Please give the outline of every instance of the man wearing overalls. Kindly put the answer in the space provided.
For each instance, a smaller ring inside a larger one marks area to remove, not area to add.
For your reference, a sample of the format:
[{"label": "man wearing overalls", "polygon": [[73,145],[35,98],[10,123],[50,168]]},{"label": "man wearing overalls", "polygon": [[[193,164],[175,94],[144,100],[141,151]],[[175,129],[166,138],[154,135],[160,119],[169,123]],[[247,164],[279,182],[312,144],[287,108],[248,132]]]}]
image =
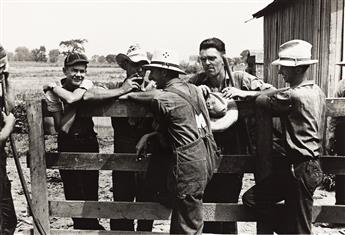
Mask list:
[{"label": "man wearing overalls", "polygon": [[206,104],[201,90],[195,86],[184,82],[179,78],[179,74],[185,74],[179,67],[177,55],[173,51],[167,50],[160,50],[154,52],[151,64],[143,66],[150,70],[149,79],[155,81],[158,89],[164,89],[160,93],[156,94],[150,103],[151,109],[159,126],[155,134],[162,137],[158,139],[165,139],[168,146],[171,150],[171,155],[168,159],[170,166],[170,174],[168,178],[168,182],[169,188],[173,197],[173,209],[170,228],[170,233],[177,234],[201,234],[203,226],[203,196],[207,181],[211,178],[214,169],[213,158],[206,148],[205,138],[216,147],[210,128],[210,123]]}]

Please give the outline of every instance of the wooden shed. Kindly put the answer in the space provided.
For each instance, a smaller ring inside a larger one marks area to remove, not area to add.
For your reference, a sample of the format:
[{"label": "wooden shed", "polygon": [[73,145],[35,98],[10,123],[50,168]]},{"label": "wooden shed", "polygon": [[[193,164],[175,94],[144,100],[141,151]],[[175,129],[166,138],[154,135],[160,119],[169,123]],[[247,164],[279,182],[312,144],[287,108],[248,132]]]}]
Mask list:
[{"label": "wooden shed", "polygon": [[269,64],[277,58],[279,46],[286,41],[294,39],[301,39],[309,42],[313,45],[312,52],[312,57],[319,60],[318,64],[312,66],[310,70],[311,76],[324,91],[328,97],[333,96],[336,86],[342,75],[341,68],[335,64],[344,58],[344,6],[345,0],[275,0],[263,9],[254,14],[253,17],[257,18],[264,17],[264,80],[278,87],[285,86],[284,81],[278,78],[278,68]]}]

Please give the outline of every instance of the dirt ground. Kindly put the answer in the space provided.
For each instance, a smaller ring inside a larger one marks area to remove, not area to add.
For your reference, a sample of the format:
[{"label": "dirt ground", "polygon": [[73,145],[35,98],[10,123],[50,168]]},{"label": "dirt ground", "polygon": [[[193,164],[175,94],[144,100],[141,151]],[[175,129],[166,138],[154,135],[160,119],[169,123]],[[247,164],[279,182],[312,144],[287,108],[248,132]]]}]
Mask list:
[{"label": "dirt ground", "polygon": [[[7,171],[12,185],[12,192],[18,220],[17,228],[16,232],[19,234],[24,230],[32,228],[32,220],[27,211],[27,206],[23,192],[17,174],[13,158],[9,158],[8,161]],[[47,170],[48,188],[48,197],[51,199],[64,199],[62,185],[59,174],[57,170]],[[27,180],[29,190],[30,188],[30,183],[29,170],[26,164],[26,153],[28,149],[28,136],[24,134],[16,134],[15,137],[17,146],[26,180]],[[111,177],[111,171],[100,171],[100,183],[99,198],[103,201],[112,201],[112,193],[110,190],[112,186]],[[313,227],[313,234],[345,234],[345,227],[338,227],[327,224],[315,224]],[[335,197],[334,192],[329,192],[318,189],[314,195],[314,204],[333,205],[335,202]],[[72,229],[72,220],[68,218],[51,218],[51,228],[58,229]],[[256,234],[255,223],[243,222],[238,222],[239,234]],[[112,141],[112,137],[103,137],[100,140],[101,152],[107,153],[105,152],[111,153],[113,148]],[[169,221],[155,221],[153,232],[169,232]],[[243,181],[243,188],[242,193],[254,184],[254,180],[252,174],[246,174]],[[56,149],[56,143],[54,138],[50,138],[46,140],[46,148],[50,150]],[[101,224],[109,231],[109,219],[101,219]]]}]

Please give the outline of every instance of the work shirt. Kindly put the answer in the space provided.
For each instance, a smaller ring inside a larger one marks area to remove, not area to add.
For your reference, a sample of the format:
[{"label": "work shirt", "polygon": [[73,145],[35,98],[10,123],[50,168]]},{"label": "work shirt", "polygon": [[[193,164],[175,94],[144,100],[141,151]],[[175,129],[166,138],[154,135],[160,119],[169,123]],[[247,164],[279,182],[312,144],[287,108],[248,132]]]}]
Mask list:
[{"label": "work shirt", "polygon": [[290,162],[299,162],[318,158],[321,153],[321,144],[322,140],[326,106],[325,101],[325,96],[322,90],[312,81],[305,81],[295,87],[291,87],[285,91],[276,94],[268,98],[268,102],[272,111],[277,113],[280,116],[282,129],[282,139],[283,147],[287,153],[281,153],[287,156]]},{"label": "work shirt", "polygon": [[[177,94],[169,92],[162,92],[154,98],[151,105],[155,118],[159,124],[159,130],[167,130],[168,138],[173,146],[177,147],[181,146],[186,145],[198,139],[199,135],[198,123],[195,122],[195,116],[188,102]],[[176,78],[171,80],[167,83],[166,88],[173,87],[191,96],[191,94],[187,86],[178,78]],[[201,90],[198,90],[198,97],[204,100]],[[200,120],[199,125],[206,125],[206,120]]]},{"label": "work shirt", "polygon": [[[207,134],[211,134],[210,138],[213,139],[210,127],[210,123],[205,102],[201,90],[194,86],[186,83],[177,78],[173,78],[167,83],[162,92],[156,95],[151,102],[151,108],[155,118],[159,125],[158,131],[162,134],[173,151],[172,157],[169,162],[172,171],[169,175],[167,185],[172,192],[176,192],[177,197],[184,198],[188,195],[198,196],[202,196],[206,187],[207,182],[212,176],[214,169],[213,158],[216,156],[211,156],[207,149],[203,137]],[[175,89],[184,94],[196,103],[197,107],[193,108],[189,101],[168,89]],[[199,109],[206,113],[206,118],[202,113],[198,113],[195,109]]]},{"label": "work shirt", "polygon": [[[231,77],[233,78],[234,82],[234,87],[235,87],[242,90],[253,91],[265,90],[273,87],[269,84],[264,82],[260,79],[259,78],[248,73],[243,71],[233,71],[235,72],[231,72]],[[226,76],[225,79],[222,84],[218,88],[214,88],[210,82],[205,72],[204,72],[197,74],[189,79],[189,82],[198,86],[201,85],[206,85],[211,88],[212,91],[219,91],[221,92],[224,88],[229,87],[231,87],[230,79],[228,74],[226,72]]]},{"label": "work shirt", "polygon": [[[47,91],[47,93],[45,94],[48,105],[48,111],[53,112],[62,111],[63,113],[61,120],[61,129],[57,131],[62,131],[67,134],[76,135],[82,136],[95,135],[94,129],[94,124],[91,117],[80,117],[77,113],[78,107],[83,101],[81,100],[71,104],[69,104],[58,97],[55,93],[51,91]],[[83,84],[87,83],[91,83],[93,82],[87,79],[84,79],[79,88],[88,89],[84,88]],[[60,84],[63,88],[66,79],[61,79]],[[70,91],[73,92],[73,90]]]},{"label": "work shirt", "polygon": [[[218,145],[221,149],[222,153],[227,154],[245,154],[249,151],[248,147],[250,142],[252,142],[250,138],[254,138],[253,130],[249,130],[245,120],[239,120],[223,132],[217,132],[213,134]],[[273,88],[273,86],[264,82],[260,79],[246,72],[242,71],[230,72],[234,82],[234,87],[242,90],[251,91],[260,91],[268,89]],[[189,79],[189,82],[198,86],[201,85],[206,85],[211,88],[211,92],[217,91],[221,92],[225,87],[231,87],[230,79],[228,74],[226,72],[226,76],[222,84],[220,84],[220,87],[213,87],[208,78],[205,72],[197,74]],[[249,126],[254,129],[254,124]],[[246,131],[247,129],[250,133]]]}]

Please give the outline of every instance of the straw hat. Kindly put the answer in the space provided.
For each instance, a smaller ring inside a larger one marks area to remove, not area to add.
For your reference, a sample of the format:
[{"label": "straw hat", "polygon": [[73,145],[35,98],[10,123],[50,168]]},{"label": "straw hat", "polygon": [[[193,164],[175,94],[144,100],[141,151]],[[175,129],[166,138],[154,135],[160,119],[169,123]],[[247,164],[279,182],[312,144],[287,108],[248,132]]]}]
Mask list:
[{"label": "straw hat", "polygon": [[233,100],[229,100],[223,97],[221,93],[217,92],[211,92],[206,102],[210,117],[212,131],[221,132],[226,130],[227,129],[234,123],[238,120],[238,114],[239,114],[237,106],[235,101]]},{"label": "straw hat", "polygon": [[280,46],[278,55],[279,57],[278,59],[272,62],[272,65],[278,65],[294,67],[304,65],[309,65],[314,64],[318,62],[318,60],[312,60],[311,57],[311,51],[312,45],[306,41],[295,39],[296,40],[292,40],[285,43]]},{"label": "straw hat", "polygon": [[148,63],[149,63],[149,59],[148,61],[146,50],[145,52],[138,43],[137,43],[130,46],[127,52],[127,54],[123,54],[121,53],[116,56],[116,60],[120,67],[124,69],[126,69],[125,64],[129,61],[136,63],[142,61]]},{"label": "straw hat", "polygon": [[223,98],[221,93],[217,92],[213,92],[211,93],[210,93],[206,101],[206,103],[209,113],[210,117],[214,118],[218,118],[222,117],[226,114],[227,108],[227,101]]},{"label": "straw hat", "polygon": [[174,71],[178,72],[182,74],[187,74],[183,71],[182,71],[179,65],[179,59],[177,53],[171,50],[167,49],[162,49],[164,50],[158,50],[154,51],[152,59],[150,64],[146,65],[143,66],[148,69],[153,68],[160,68]]}]

